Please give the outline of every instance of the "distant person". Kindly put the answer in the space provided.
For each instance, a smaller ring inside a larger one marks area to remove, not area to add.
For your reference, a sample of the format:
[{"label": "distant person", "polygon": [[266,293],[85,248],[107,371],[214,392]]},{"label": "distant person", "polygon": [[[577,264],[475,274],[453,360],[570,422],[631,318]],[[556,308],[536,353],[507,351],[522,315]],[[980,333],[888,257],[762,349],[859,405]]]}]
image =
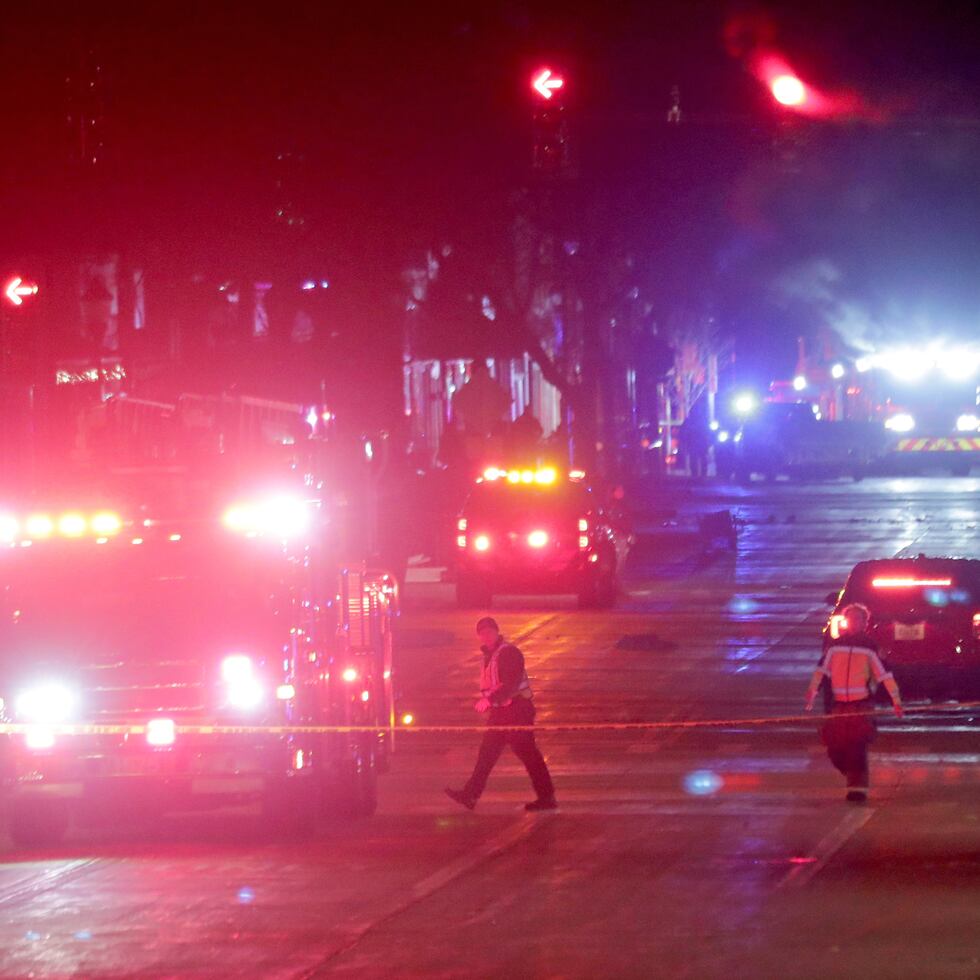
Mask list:
[{"label": "distant person", "polygon": [[830,684],[832,695],[829,718],[823,723],[822,736],[831,762],[846,778],[846,798],[849,802],[864,803],[869,791],[868,745],[876,735],[876,724],[873,715],[873,684],[883,683],[891,697],[896,715],[902,717],[901,699],[897,683],[879,659],[877,645],[868,632],[870,614],[865,606],[855,603],[843,609],[844,622],[842,635],[828,650],[813,675],[806,693],[806,710],[811,711],[819,688],[825,677]]},{"label": "distant person", "polygon": [[685,454],[690,475],[698,480],[707,475],[710,450],[712,443],[712,432],[704,413],[694,409],[688,416],[679,428],[681,447]]},{"label": "distant person", "polygon": [[[532,726],[535,714],[531,690],[523,655],[517,647],[504,639],[495,620],[485,616],[477,622],[476,629],[483,655],[480,686],[482,695],[475,705],[475,710],[488,716],[489,726]],[[553,783],[546,763],[536,744],[533,730],[521,731],[489,731],[484,735],[472,776],[460,790],[446,788],[447,796],[472,811],[483,791],[490,774],[505,746],[509,745],[527,769],[537,796],[535,800],[525,805],[525,811],[553,810],[557,808]]]},{"label": "distant person", "polygon": [[478,359],[472,363],[469,380],[454,394],[452,405],[454,417],[461,419],[466,435],[486,438],[491,434],[495,426],[511,408],[511,397],[490,375],[484,360]]},{"label": "distant person", "polygon": [[525,462],[536,461],[536,457],[541,448],[541,442],[543,434],[542,427],[529,404],[514,422],[509,433],[512,458]]}]

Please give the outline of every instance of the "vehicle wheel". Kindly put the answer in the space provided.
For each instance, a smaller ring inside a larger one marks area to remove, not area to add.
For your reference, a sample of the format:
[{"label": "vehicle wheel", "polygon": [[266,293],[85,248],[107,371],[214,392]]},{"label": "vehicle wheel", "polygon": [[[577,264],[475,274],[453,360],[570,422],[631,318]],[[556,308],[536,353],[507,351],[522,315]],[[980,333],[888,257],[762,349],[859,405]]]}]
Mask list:
[{"label": "vehicle wheel", "polygon": [[25,847],[52,846],[59,843],[67,833],[70,823],[70,813],[67,804],[62,801],[46,800],[14,803],[11,809],[9,825],[9,833],[16,846]]},{"label": "vehicle wheel", "polygon": [[456,600],[458,608],[489,608],[492,601],[492,593],[486,586],[469,579],[460,579],[456,586]]},{"label": "vehicle wheel", "polygon": [[342,816],[363,818],[373,815],[377,808],[377,770],[373,749],[368,737],[359,740],[354,749],[353,756],[344,763],[334,785],[330,808]]}]

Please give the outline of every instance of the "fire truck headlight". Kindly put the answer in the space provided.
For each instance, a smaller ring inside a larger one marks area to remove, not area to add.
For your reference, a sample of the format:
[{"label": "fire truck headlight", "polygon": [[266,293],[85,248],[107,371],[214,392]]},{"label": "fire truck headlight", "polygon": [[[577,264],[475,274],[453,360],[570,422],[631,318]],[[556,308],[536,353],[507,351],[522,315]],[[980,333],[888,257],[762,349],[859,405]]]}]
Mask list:
[{"label": "fire truck headlight", "polygon": [[490,538],[486,535],[477,535],[474,540],[473,543],[475,550],[482,552],[489,550],[490,546]]},{"label": "fire truck headlight", "polygon": [[895,432],[902,433],[912,431],[915,426],[915,421],[913,417],[906,413],[899,413],[887,419],[884,424],[886,429]]},{"label": "fire truck headlight", "polygon": [[248,656],[237,654],[226,657],[222,662],[221,673],[225,685],[227,706],[237,709],[249,710],[258,706],[264,698],[264,691],[261,683],[255,675],[253,664]]},{"label": "fire truck headlight", "polygon": [[974,414],[963,414],[958,417],[956,424],[957,430],[961,432],[975,432],[980,426],[980,418]]},{"label": "fire truck headlight", "polygon": [[27,689],[19,694],[15,702],[15,711],[17,716],[28,722],[46,724],[60,724],[70,719],[76,707],[76,696],[67,686],[57,683],[44,683]]}]

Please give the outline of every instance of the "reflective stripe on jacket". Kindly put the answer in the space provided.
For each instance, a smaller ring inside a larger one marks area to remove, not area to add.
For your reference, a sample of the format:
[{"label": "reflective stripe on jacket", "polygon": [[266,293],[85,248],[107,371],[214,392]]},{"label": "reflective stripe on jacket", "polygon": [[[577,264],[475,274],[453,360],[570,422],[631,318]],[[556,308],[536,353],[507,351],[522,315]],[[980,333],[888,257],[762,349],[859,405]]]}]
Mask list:
[{"label": "reflective stripe on jacket", "polygon": [[871,696],[871,681],[881,683],[892,679],[892,675],[887,671],[875,651],[861,645],[836,644],[828,649],[817,671],[829,678],[835,700],[845,702],[862,700]]},{"label": "reflective stripe on jacket", "polygon": [[[514,698],[498,699],[495,695],[502,687],[499,668],[499,660],[501,653],[505,650],[513,650],[523,659],[518,649],[512,644],[504,642],[495,649],[486,660],[481,671],[481,693],[496,706],[503,707],[510,705]],[[532,693],[526,669],[523,669],[513,696],[532,699]]]}]

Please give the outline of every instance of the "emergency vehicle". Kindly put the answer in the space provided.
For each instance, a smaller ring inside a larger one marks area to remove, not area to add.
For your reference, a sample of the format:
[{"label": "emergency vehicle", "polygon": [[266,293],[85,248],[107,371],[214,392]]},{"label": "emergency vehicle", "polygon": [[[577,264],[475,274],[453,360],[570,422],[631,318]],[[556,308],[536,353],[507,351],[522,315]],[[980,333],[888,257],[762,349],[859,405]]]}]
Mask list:
[{"label": "emergency vehicle", "polygon": [[841,592],[827,595],[827,602],[835,607],[823,632],[824,650],[840,637],[847,625],[842,611],[851,603],[861,603],[869,609],[871,618],[869,631],[878,644],[881,660],[895,676],[903,693],[947,697],[968,698],[980,695],[980,561],[960,558],[927,557],[923,555],[913,558],[875,560],[858,563],[849,575]]},{"label": "emergency vehicle", "polygon": [[487,608],[496,593],[575,593],[582,607],[613,605],[617,596],[619,579],[631,542],[629,534],[602,504],[580,470],[562,472],[556,467],[510,469],[490,466],[476,482],[458,517],[456,531],[456,593],[460,606]]},{"label": "emergency vehicle", "polygon": [[[252,399],[188,398],[172,405],[124,399],[106,407],[97,439],[117,466],[72,467],[64,457],[51,457],[29,493],[9,494],[0,507],[0,721],[19,725],[16,733],[0,736],[0,775],[12,837],[23,845],[57,840],[74,821],[259,802],[270,819],[309,826],[328,809],[366,816],[375,810],[377,774],[385,769],[393,740],[392,629],[397,600],[397,581],[353,556],[342,502],[358,488],[332,486],[329,447],[310,436],[303,408]],[[290,733],[281,727],[371,726],[371,732]],[[136,444],[142,458],[135,461],[122,450]],[[64,733],[62,726],[88,726],[83,733]]]}]

